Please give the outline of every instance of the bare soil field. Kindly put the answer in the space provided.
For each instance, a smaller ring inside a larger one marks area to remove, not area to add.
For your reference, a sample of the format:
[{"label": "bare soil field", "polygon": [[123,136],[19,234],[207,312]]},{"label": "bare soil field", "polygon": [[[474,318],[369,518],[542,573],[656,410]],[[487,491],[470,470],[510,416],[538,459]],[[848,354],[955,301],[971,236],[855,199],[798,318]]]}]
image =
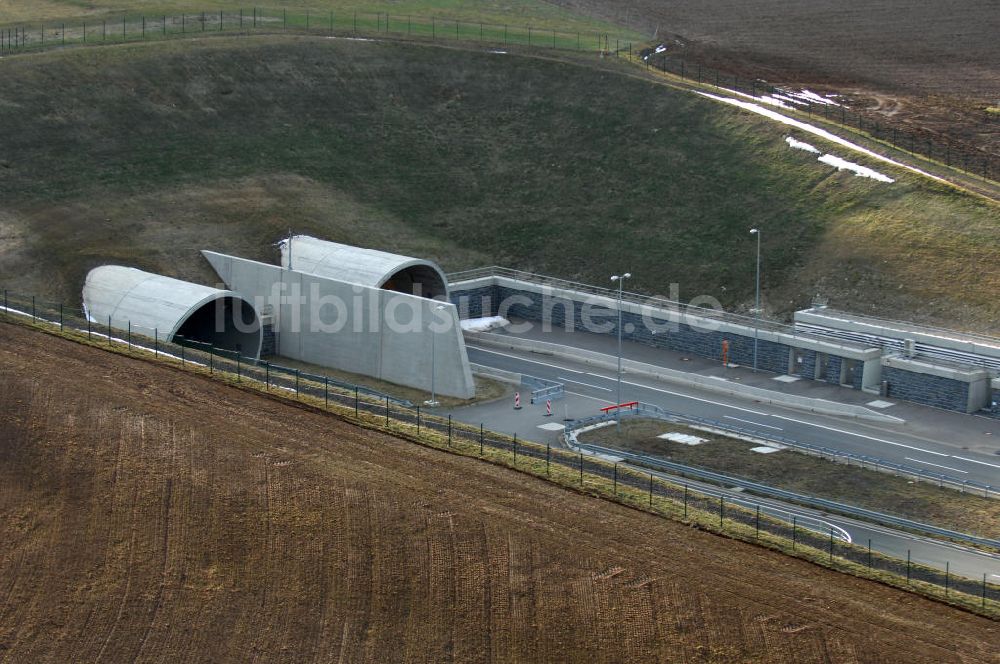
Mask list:
[{"label": "bare soil field", "polygon": [[984,110],[1000,102],[1000,13],[992,0],[965,0],[951,4],[927,0],[809,0],[704,0],[613,2],[606,0],[552,0],[555,4],[631,27],[667,43],[675,55],[732,73],[847,95],[852,107],[930,137],[946,136],[999,153],[1000,149],[1000,118]]},{"label": "bare soil field", "polygon": [[927,600],[685,527],[476,460],[453,456],[349,425],[331,416],[213,383],[208,380],[0,323],[0,637],[0,661],[407,661],[1000,662],[1000,625]]}]

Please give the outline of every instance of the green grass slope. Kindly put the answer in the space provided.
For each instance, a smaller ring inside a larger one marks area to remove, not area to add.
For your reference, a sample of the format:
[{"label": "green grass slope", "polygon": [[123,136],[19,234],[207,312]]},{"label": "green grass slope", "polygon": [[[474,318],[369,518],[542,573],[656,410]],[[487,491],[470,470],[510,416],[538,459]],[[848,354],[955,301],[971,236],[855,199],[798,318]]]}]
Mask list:
[{"label": "green grass slope", "polygon": [[822,293],[840,306],[987,328],[998,312],[992,294],[1000,281],[997,207],[887,167],[872,165],[898,179],[892,186],[838,172],[785,145],[786,130],[758,117],[692,95],[580,64],[431,46],[309,38],[220,39],[86,49],[4,59],[0,72],[0,284],[74,302],[87,269],[106,262],[120,262],[188,279],[207,280],[213,276],[196,252],[205,247],[272,261],[273,244],[288,230],[434,258],[451,270],[496,263],[597,283],[625,268],[635,273],[634,288],[664,294],[678,281],[683,299],[709,293],[730,306],[744,306],[752,296],[754,261],[750,226],[764,228],[764,287],[771,312],[782,314]]}]

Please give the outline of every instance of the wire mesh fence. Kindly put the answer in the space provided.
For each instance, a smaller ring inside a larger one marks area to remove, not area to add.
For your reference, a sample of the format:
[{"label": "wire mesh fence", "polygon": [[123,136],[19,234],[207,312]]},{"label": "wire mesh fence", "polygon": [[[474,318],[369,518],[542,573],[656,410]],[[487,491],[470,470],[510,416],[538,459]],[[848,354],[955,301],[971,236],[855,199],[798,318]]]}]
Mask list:
[{"label": "wire mesh fence", "polygon": [[73,22],[23,24],[4,27],[0,33],[0,52],[15,52],[82,44],[126,43],[213,33],[290,32],[336,36],[375,36],[384,38],[445,40],[491,44],[502,46],[598,51],[612,53],[632,48],[632,40],[602,32],[568,31],[536,27],[529,24],[495,23],[444,17],[350,10],[334,10],[323,12],[253,7],[226,10],[191,12],[176,15],[122,14],[120,18]]},{"label": "wire mesh fence", "polygon": [[943,570],[911,558],[903,560],[872,551],[870,540],[866,545],[845,541],[832,530],[825,531],[768,513],[767,506],[749,498],[736,500],[702,490],[678,478],[670,478],[582,452],[535,443],[454,420],[450,415],[430,414],[406,400],[363,386],[252,358],[191,339],[180,339],[126,321],[94,320],[79,309],[3,290],[1,317],[37,322],[96,345],[142,353],[234,383],[253,383],[262,391],[279,393],[396,434],[417,438],[423,443],[507,465],[640,508],[747,541],[752,541],[847,572],[867,576],[932,595],[992,615],[1000,615],[1000,586],[989,582],[986,573],[979,580],[951,573],[949,562]]}]

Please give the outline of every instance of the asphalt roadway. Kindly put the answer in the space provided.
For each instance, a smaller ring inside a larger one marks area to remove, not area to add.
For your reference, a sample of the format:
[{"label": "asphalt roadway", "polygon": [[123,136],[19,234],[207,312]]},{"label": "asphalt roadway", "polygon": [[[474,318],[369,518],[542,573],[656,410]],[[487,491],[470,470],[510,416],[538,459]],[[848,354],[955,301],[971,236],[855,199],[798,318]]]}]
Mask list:
[{"label": "asphalt roadway", "polygon": [[[1000,423],[970,416],[947,414],[968,423],[945,441],[929,437],[938,434],[932,423],[924,427],[920,418],[909,418],[904,424],[874,423],[811,413],[626,374],[622,381],[622,401],[640,401],[655,404],[673,412],[727,422],[759,433],[776,433],[789,438],[854,453],[874,456],[907,466],[923,467],[961,479],[968,479],[1000,487],[1000,457],[968,448],[981,447],[982,436],[1000,435]],[[470,362],[565,383],[567,398],[553,402],[553,415],[547,415],[545,403],[529,404],[527,392],[522,394],[522,409],[515,410],[509,398],[453,410],[454,418],[472,424],[484,423],[492,430],[517,434],[522,439],[562,445],[562,424],[564,419],[577,419],[599,413],[600,407],[618,403],[618,384],[613,370],[596,369],[583,363],[536,353],[480,347],[471,343],[467,345]],[[990,582],[1000,582],[1000,555],[902,532],[861,521],[745,494],[706,484],[700,488],[714,495],[724,492],[728,500],[759,503],[770,515],[791,520],[793,515],[806,527],[827,533],[832,526],[836,538],[865,546],[870,538],[872,550],[906,560],[908,551],[913,562],[943,569],[948,565],[953,573],[977,580],[985,574]],[[940,422],[941,412],[926,408],[929,422]]]}]

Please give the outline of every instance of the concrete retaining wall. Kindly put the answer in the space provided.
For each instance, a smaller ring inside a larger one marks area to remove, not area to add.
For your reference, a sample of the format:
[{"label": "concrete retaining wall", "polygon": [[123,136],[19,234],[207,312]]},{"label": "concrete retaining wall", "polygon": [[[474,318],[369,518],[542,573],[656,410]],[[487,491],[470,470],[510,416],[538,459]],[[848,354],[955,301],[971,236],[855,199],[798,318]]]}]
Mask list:
[{"label": "concrete retaining wall", "polygon": [[[799,396],[735,383],[714,376],[704,376],[624,359],[622,365],[624,373],[651,377],[656,379],[765,403],[777,404],[811,412],[850,417],[882,422],[902,422],[898,418],[855,405]],[[493,333],[466,333],[469,342],[490,347],[527,351],[578,361],[600,368],[617,370],[617,356],[550,343]]]},{"label": "concrete retaining wall", "polygon": [[233,290],[255,304],[258,311],[267,306],[273,311],[277,334],[277,353],[281,356],[373,377],[430,392],[433,356],[435,388],[439,394],[463,398],[474,397],[475,389],[455,306],[447,305],[439,311],[440,302],[408,294],[345,282],[213,252],[203,252],[222,280]]}]

